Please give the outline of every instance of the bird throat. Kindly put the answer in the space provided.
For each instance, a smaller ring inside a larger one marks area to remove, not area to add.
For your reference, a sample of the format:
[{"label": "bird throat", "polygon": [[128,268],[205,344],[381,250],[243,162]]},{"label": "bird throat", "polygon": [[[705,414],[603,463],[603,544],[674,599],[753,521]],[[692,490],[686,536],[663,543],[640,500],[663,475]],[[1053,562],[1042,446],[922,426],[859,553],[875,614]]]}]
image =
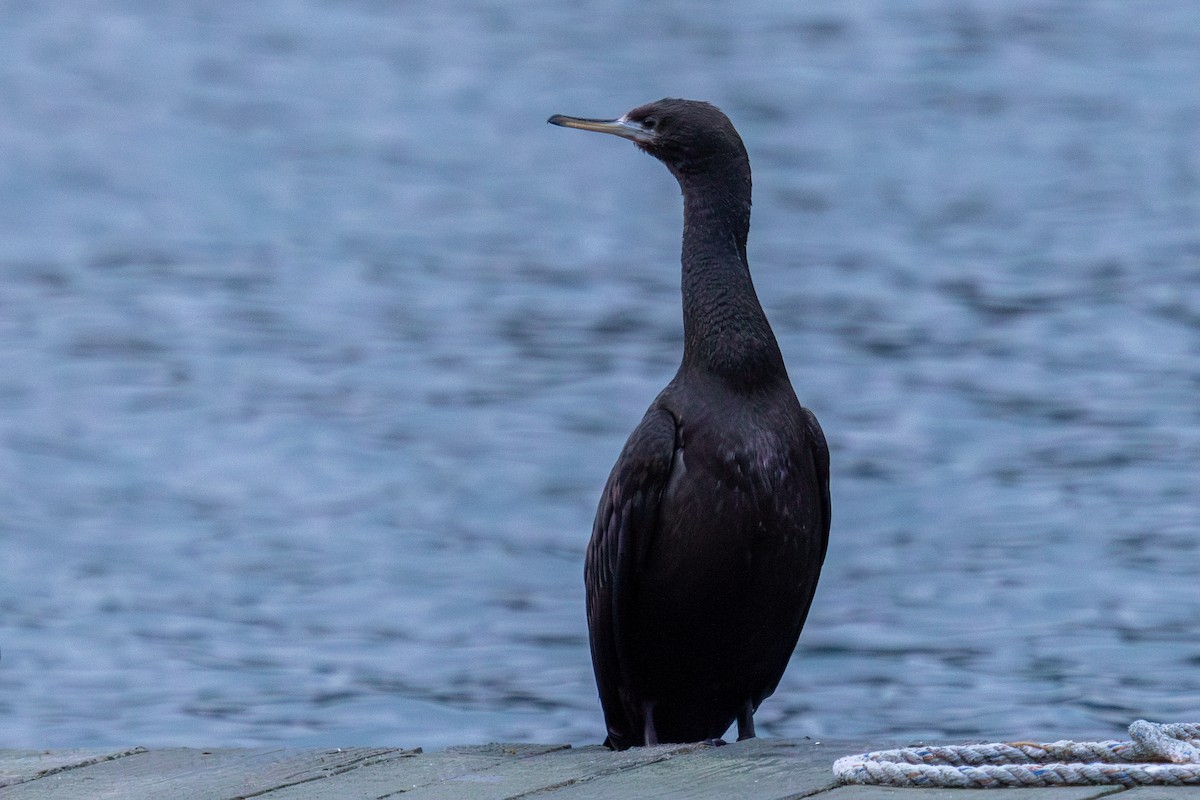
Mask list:
[{"label": "bird throat", "polygon": [[748,174],[743,183],[727,175],[711,180],[680,178],[684,199],[684,229],[681,261],[684,328],[684,369],[701,371],[738,387],[750,387],[786,374],[779,348],[753,286],[745,254],[750,215],[750,191]]}]

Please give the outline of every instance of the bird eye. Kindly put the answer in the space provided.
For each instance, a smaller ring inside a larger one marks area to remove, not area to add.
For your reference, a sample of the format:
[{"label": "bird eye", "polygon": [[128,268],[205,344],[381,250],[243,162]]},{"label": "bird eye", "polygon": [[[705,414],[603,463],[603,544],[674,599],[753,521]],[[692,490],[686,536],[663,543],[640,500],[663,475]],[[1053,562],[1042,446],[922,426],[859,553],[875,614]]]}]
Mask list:
[{"label": "bird eye", "polygon": [[656,118],[652,116],[643,119],[641,123],[645,130],[654,130],[656,127],[658,122]]}]

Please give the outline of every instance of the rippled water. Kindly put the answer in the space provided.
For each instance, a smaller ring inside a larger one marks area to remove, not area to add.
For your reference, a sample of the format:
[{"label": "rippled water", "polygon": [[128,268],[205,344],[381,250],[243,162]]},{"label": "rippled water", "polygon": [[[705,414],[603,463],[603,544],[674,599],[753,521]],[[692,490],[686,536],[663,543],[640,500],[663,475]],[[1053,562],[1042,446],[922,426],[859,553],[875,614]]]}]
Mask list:
[{"label": "rippled water", "polygon": [[0,709],[0,746],[261,743],[444,745],[492,740],[598,741],[602,726],[588,661],[581,589],[582,555],[599,489],[624,438],[679,361],[678,191],[667,172],[625,143],[543,125],[552,112],[604,117],[666,94],[711,99],[735,118],[752,154],[757,189],[750,261],[801,399],[819,415],[833,448],[834,533],[822,584],[790,672],[759,714],[760,732],[781,736],[1005,736],[1115,734],[1133,718],[1200,718],[1200,83],[1200,10],[1188,2],[1085,5],[1061,2],[741,3],[739,12],[693,3],[405,3],[271,0],[253,4],[98,0],[69,8],[7,1],[0,30]]}]

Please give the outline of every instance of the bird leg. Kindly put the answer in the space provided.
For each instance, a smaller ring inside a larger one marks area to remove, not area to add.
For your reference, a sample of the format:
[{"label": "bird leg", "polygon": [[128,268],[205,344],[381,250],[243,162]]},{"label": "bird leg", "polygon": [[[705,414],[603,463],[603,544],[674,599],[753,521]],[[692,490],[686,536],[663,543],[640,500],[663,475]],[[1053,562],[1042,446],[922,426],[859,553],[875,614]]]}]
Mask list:
[{"label": "bird leg", "polygon": [[738,730],[738,741],[753,738],[756,736],[753,719],[754,709],[752,701],[748,699],[745,703],[737,718]]},{"label": "bird leg", "polygon": [[644,746],[654,746],[659,744],[658,738],[653,719],[653,712],[655,704],[654,700],[650,700],[642,702],[642,711],[644,723],[643,742]]}]

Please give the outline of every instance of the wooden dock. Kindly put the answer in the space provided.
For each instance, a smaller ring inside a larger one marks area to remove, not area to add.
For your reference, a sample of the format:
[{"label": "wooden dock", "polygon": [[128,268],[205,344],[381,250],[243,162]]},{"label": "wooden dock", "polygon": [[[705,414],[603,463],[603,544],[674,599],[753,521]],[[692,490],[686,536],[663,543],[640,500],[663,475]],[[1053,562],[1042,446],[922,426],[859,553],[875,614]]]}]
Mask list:
[{"label": "wooden dock", "polygon": [[525,744],[454,747],[426,754],[419,749],[377,748],[323,749],[171,749],[0,751],[0,800],[46,800],[50,798],[144,800],[231,800],[236,797],[269,800],[392,800],[485,800],[535,797],[539,800],[583,800],[587,798],[683,798],[723,800],[778,800],[818,796],[823,800],[922,800],[935,797],[958,800],[984,796],[1006,800],[1087,800],[1118,795],[1124,800],[1200,800],[1200,787],[1079,787],[999,790],[907,789],[835,785],[831,763],[842,755],[904,744],[758,739],[717,748],[692,745],[667,745],[612,753],[599,746],[579,747]]}]

